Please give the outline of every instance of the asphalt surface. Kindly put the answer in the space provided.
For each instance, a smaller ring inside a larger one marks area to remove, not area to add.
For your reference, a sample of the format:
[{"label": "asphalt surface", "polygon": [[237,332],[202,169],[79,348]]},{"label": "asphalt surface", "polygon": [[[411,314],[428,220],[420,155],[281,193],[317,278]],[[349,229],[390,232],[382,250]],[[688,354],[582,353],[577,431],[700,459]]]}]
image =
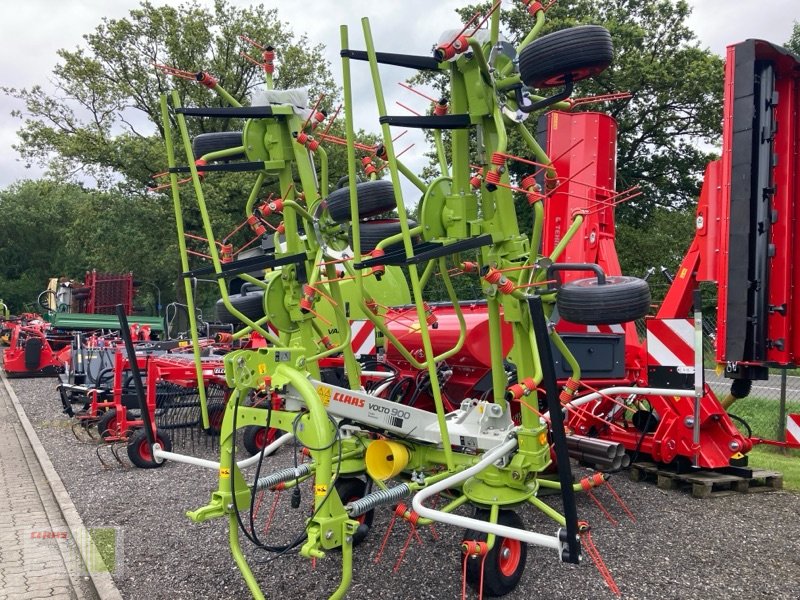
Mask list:
[{"label": "asphalt surface", "polygon": [[[624,499],[637,521],[631,521],[606,488],[595,493],[619,524],[613,526],[587,495],[578,497],[579,516],[593,526],[593,540],[625,599],[728,600],[732,598],[800,599],[800,495],[782,491],[698,500],[683,492],[659,490],[654,484],[634,483],[622,473],[612,478],[615,491]],[[196,525],[184,514],[207,503],[217,483],[216,472],[171,462],[158,469],[104,468],[97,459],[95,442],[76,440],[61,410],[53,379],[13,380],[12,385],[87,526],[117,526],[124,532],[124,568],[114,578],[125,599],[247,598],[251,597],[230,555],[226,522],[220,519]],[[396,563],[410,532],[406,522],[396,522],[378,563],[374,562],[391,518],[389,508],[378,512],[367,540],[356,549],[354,575],[347,598],[426,599],[461,598],[460,530],[444,526],[420,529],[421,544],[413,538],[402,562]],[[267,597],[291,599],[328,597],[338,584],[340,568],[336,552],[313,564],[293,553],[277,557],[254,549],[244,540],[251,566]],[[551,550],[530,547],[523,580],[509,598],[559,600],[615,598],[589,558],[579,565],[560,564]],[[276,496],[270,492],[263,498],[257,519],[257,530],[273,545],[293,539],[302,529],[312,492],[305,489],[300,509],[290,509],[288,492],[279,495],[269,534],[262,533]],[[520,511],[528,529],[554,534],[556,526],[531,508]],[[196,435],[193,448],[175,448],[213,459],[219,458],[207,439]],[[292,450],[288,446],[267,462],[265,472],[293,463]],[[546,500],[557,505],[557,497]]]},{"label": "asphalt surface", "polygon": [[[781,378],[779,374],[772,374],[768,380],[758,381],[752,381],[752,387],[751,396],[756,397],[778,400],[781,390]],[[725,395],[730,390],[731,380],[723,376],[717,375],[715,370],[705,369],[705,380],[720,397]],[[786,398],[790,401],[800,401],[800,376],[788,375],[786,386]]]}]

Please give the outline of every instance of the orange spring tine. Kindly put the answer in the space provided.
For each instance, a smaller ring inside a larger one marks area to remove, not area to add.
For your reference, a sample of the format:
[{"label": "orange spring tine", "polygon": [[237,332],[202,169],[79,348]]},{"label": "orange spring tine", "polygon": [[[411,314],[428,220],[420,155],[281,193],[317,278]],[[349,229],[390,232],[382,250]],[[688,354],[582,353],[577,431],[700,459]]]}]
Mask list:
[{"label": "orange spring tine", "polygon": [[239,248],[239,249],[234,252],[234,256],[236,256],[247,248],[255,242],[261,238],[261,236],[256,235],[250,240]]},{"label": "orange spring tine", "polygon": [[317,312],[310,308],[309,307],[308,311],[327,325],[332,327],[332,323],[327,319],[321,315]]},{"label": "orange spring tine", "polygon": [[179,69],[165,65],[153,62],[152,65],[166,74],[180,78],[195,80],[195,73]]},{"label": "orange spring tine", "polygon": [[330,128],[334,122],[338,115],[342,107],[341,103],[336,109],[333,114],[328,120],[328,123],[326,127],[320,136],[320,138],[323,134],[327,134]]},{"label": "orange spring tine", "polygon": [[249,43],[259,49],[263,51],[265,48],[259,44],[259,43],[244,35],[240,34],[238,37],[244,41],[248,42]]},{"label": "orange spring tine", "polygon": [[615,526],[619,525],[618,521],[616,520],[591,490],[586,490],[586,493],[590,498],[597,506],[612,525]]},{"label": "orange spring tine", "polygon": [[402,82],[398,82],[400,86],[416,94],[432,102],[438,102],[438,100],[431,97]]},{"label": "orange spring tine", "polygon": [[475,34],[488,20],[495,11],[500,7],[502,0],[498,0],[491,8],[480,23],[477,25],[471,35],[471,36]]},{"label": "orange spring tine", "polygon": [[509,160],[512,160],[526,164],[543,168],[544,169],[552,167],[546,164],[531,160],[522,158],[518,156],[505,153],[499,153],[498,151],[497,155]]},{"label": "orange spring tine", "polygon": [[249,62],[257,66],[263,66],[263,63],[262,63],[249,55],[243,51],[241,53],[240,51],[240,56]]},{"label": "orange spring tine", "polygon": [[227,243],[229,239],[239,231],[246,225],[247,225],[247,221],[245,218],[245,221],[244,221],[236,227],[224,238],[223,237],[222,243]]},{"label": "orange spring tine", "polygon": [[627,505],[612,486],[607,478],[605,484],[611,494],[617,502],[633,523],[638,522],[632,512]]},{"label": "orange spring tine", "polygon": [[538,282],[522,285],[517,286],[513,289],[520,289],[532,287],[548,285],[553,283],[557,280],[546,280],[544,281]]},{"label": "orange spring tine", "polygon": [[[398,158],[410,150],[415,144],[411,144],[403,150],[395,155],[395,158]],[[384,169],[388,167],[388,163],[384,163],[378,170],[377,168],[377,172],[381,172]]]},{"label": "orange spring tine", "polygon": [[301,132],[306,128],[311,119],[316,113],[319,105],[324,98],[324,94],[320,94],[320,95],[312,109],[303,125],[300,129]]},{"label": "orange spring tine", "polygon": [[618,92],[616,93],[611,93],[573,99],[570,102],[571,107],[602,102],[626,99],[632,97],[631,92]]},{"label": "orange spring tine", "polygon": [[566,183],[571,181],[580,174],[591,166],[593,165],[594,161],[589,161],[585,166],[580,169],[570,177],[566,178],[561,181],[552,189],[548,191],[545,195],[545,197],[549,197],[560,187]]},{"label": "orange spring tine", "polygon": [[317,287],[313,286],[309,286],[310,288],[327,300],[334,306],[337,306],[337,303],[330,296],[326,294]]},{"label": "orange spring tine", "polygon": [[400,107],[417,116],[422,116],[421,113],[398,101],[396,101],[396,104],[400,106]]},{"label": "orange spring tine", "polygon": [[390,535],[393,529],[395,522],[397,518],[396,512],[393,511],[391,519],[386,532],[379,547],[379,549],[373,561],[375,564],[379,563],[388,541]]}]

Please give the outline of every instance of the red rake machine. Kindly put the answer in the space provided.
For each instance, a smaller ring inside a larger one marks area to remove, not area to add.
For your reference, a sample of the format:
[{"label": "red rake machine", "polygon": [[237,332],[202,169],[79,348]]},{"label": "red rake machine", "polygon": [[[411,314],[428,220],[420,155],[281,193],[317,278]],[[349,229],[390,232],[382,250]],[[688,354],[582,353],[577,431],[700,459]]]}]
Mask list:
[{"label": "red rake machine", "polygon": [[8,338],[8,347],[3,349],[3,367],[8,377],[21,377],[54,376],[64,372],[69,362],[71,350],[72,337],[54,332],[51,325],[43,320],[37,315],[29,315],[14,321],[4,321]]},{"label": "red rake machine", "polygon": [[[85,437],[80,432],[99,442],[97,453],[102,463],[107,466],[100,453],[102,447],[108,444],[114,457],[119,463],[118,448],[126,445],[131,463],[142,468],[157,466],[139,442],[145,414],[165,446],[194,444],[196,435],[201,433],[200,407],[193,358],[183,353],[171,354],[163,347],[177,344],[149,343],[136,345],[136,360],[145,388],[145,412],[142,411],[137,399],[131,362],[120,340],[103,347],[93,347],[81,353],[84,376],[79,384],[62,382],[58,387],[64,412],[74,418],[73,432],[80,441]],[[226,396],[221,374],[221,357],[204,358],[203,382],[208,396],[211,427],[205,430],[205,437],[218,435],[221,416]],[[81,405],[77,411],[73,405]]]}]

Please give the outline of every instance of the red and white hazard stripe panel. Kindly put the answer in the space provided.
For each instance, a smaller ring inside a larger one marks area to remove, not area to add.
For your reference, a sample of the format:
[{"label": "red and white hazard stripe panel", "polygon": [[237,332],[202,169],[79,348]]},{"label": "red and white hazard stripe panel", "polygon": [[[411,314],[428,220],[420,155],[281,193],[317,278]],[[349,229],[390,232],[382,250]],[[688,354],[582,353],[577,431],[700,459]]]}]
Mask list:
[{"label": "red and white hazard stripe panel", "polygon": [[694,324],[692,319],[648,319],[646,323],[647,329],[647,339],[648,362],[651,366],[694,367]]},{"label": "red and white hazard stripe panel", "polygon": [[788,445],[800,446],[800,414],[787,414],[786,431],[786,441]]},{"label": "red and white hazard stripe panel", "polygon": [[368,320],[355,320],[350,322],[351,332],[351,348],[356,356],[376,354],[376,340],[374,323]]},{"label": "red and white hazard stripe panel", "polygon": [[586,328],[587,333],[594,333],[617,334],[625,334],[625,327],[621,324],[611,324],[609,325],[588,325]]}]

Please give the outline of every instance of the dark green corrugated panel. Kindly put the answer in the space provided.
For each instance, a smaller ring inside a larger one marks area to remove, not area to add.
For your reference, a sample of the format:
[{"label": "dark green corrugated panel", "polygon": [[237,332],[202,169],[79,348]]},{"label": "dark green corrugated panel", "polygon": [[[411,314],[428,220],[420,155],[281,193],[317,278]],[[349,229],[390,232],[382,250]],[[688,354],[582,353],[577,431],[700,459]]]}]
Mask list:
[{"label": "dark green corrugated panel", "polygon": [[[75,313],[55,313],[51,321],[55,328],[66,329],[119,329],[119,321],[115,315]],[[148,316],[134,316],[132,315],[128,317],[129,324],[147,325],[154,331],[163,331],[163,322],[160,317]]]}]

